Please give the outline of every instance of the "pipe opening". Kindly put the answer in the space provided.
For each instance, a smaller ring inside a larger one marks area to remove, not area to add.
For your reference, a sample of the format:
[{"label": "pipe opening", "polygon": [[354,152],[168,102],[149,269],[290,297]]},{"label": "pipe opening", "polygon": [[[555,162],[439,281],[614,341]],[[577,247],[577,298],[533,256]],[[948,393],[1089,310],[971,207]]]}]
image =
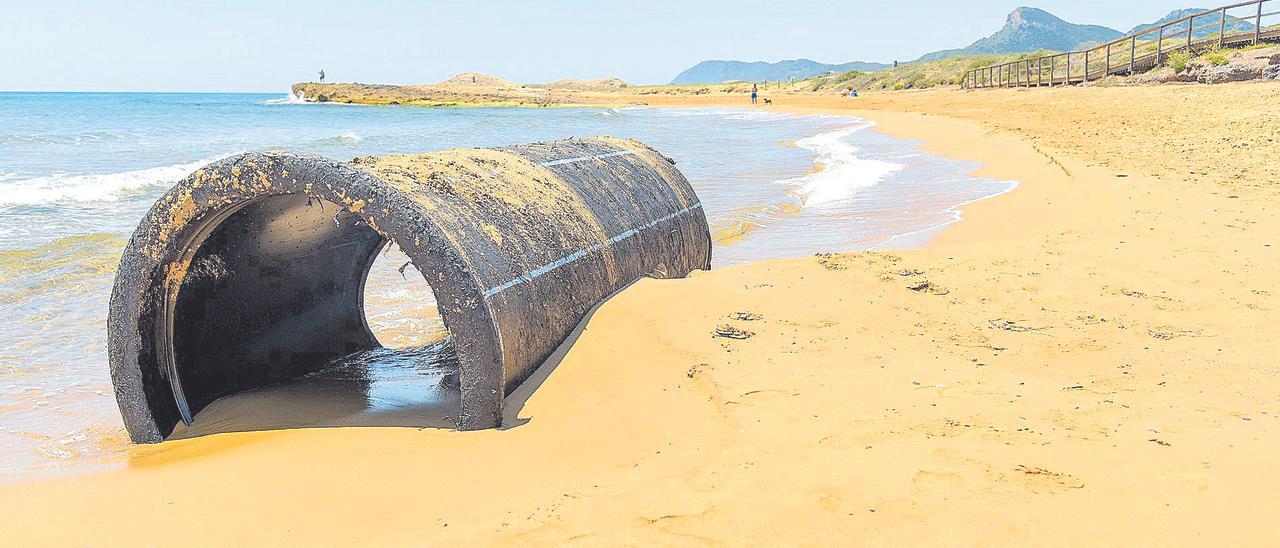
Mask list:
[{"label": "pipe opening", "polygon": [[394,349],[410,349],[421,348],[435,344],[447,339],[449,335],[437,306],[437,302],[433,289],[410,259],[394,242],[388,241],[373,262],[368,275],[364,290],[364,313],[369,329],[382,347]]},{"label": "pipe opening", "polygon": [[[178,183],[150,209],[122,254],[108,318],[108,349],[117,402],[132,441],[143,443],[215,431],[336,425],[435,425],[471,430],[500,426],[504,399],[556,351],[595,304],[641,276],[679,277],[710,266],[711,243],[701,202],[670,159],[640,143],[603,137],[485,149],[460,149],[417,155],[357,158],[347,163],[294,153],[248,153],[209,164]],[[405,339],[379,308],[378,280],[387,275],[399,288],[418,283],[403,259],[384,268],[377,263],[387,239],[394,239],[413,260],[437,296],[451,336],[437,340],[429,328]],[[283,399],[253,399],[274,392]],[[431,396],[408,401],[402,394]]]},{"label": "pipe opening", "polygon": [[[254,199],[212,217],[199,227],[184,253],[185,271],[168,277],[182,282],[168,289],[160,340],[168,343],[168,359],[161,355],[177,407],[188,410],[191,423],[178,422],[171,439],[231,431],[334,426],[453,426],[458,407],[457,356],[435,309],[431,288],[412,265],[400,270],[408,259],[357,215],[333,202],[298,193]],[[381,345],[379,334],[390,343]]]}]

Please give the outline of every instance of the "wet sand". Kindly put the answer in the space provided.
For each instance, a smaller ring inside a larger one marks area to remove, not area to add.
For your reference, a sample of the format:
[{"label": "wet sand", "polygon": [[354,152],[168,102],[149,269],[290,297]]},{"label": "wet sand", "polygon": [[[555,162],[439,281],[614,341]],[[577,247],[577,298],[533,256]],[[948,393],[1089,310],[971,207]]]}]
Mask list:
[{"label": "wet sand", "polygon": [[[818,256],[725,268],[679,280],[642,280],[597,308],[568,347],[511,398],[503,430],[463,433],[437,429],[337,428],[225,434],[135,448],[127,470],[0,488],[0,536],[6,544],[295,543],[423,544],[433,542],[629,544],[806,543],[1264,544],[1280,541],[1270,518],[1280,512],[1280,480],[1272,473],[1280,430],[1280,353],[1274,345],[1280,253],[1278,114],[1279,84],[866,94],[859,102],[832,97],[778,97],[776,107],[806,112],[852,112],[940,154],[984,163],[978,175],[1021,181],[1012,192],[964,207],[964,220],[949,227],[925,250]],[[723,323],[754,334],[743,341],[712,336]],[[723,104],[740,98],[671,98],[671,104]]]}]

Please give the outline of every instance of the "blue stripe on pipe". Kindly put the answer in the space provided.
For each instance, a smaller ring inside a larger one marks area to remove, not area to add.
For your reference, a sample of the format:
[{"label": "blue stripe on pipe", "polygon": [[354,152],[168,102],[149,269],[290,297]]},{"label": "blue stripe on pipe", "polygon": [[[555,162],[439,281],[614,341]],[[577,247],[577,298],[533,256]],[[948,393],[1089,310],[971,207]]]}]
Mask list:
[{"label": "blue stripe on pipe", "polygon": [[[484,297],[489,298],[498,293],[522,283],[529,282],[542,275],[601,250],[607,244],[595,244],[585,249],[580,250],[516,277],[509,281],[494,287],[484,292]],[[701,202],[682,210],[651,221],[642,226],[630,229],[614,236],[607,240],[608,245],[616,244],[645,230],[693,211],[702,207]]]},{"label": "blue stripe on pipe", "polygon": [[547,167],[574,163],[596,159],[602,159],[626,155],[634,154],[633,151],[628,150],[626,151],[613,152],[598,155],[577,157],[551,161],[539,163],[540,166]]}]

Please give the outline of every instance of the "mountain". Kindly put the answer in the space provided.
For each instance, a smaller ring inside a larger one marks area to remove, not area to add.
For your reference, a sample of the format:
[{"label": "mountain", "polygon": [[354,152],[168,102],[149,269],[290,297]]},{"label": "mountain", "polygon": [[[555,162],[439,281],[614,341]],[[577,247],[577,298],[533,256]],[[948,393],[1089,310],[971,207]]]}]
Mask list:
[{"label": "mountain", "polygon": [[945,50],[924,55],[917,61],[929,61],[962,54],[994,54],[1030,52],[1040,50],[1069,51],[1085,45],[1110,41],[1123,36],[1121,32],[1104,26],[1075,24],[1067,22],[1043,10],[1029,7],[1018,7],[1008,16],[1004,27],[994,34],[979,40],[962,49]]},{"label": "mountain", "polygon": [[[1207,11],[1207,8],[1187,8],[1173,11],[1162,18],[1152,23],[1139,25],[1130,30],[1128,34],[1140,32],[1199,13]],[[1198,28],[1193,32],[1193,36],[1199,38],[1218,33],[1221,13],[1212,13],[1201,17],[1197,17],[1194,21],[1194,26]],[[1228,33],[1254,30],[1254,24],[1244,21],[1229,21],[1226,26]],[[1177,28],[1166,29],[1166,34],[1172,34],[1178,32]],[[1185,23],[1178,26],[1185,30]],[[1154,34],[1149,38],[1154,40]]]},{"label": "mountain", "polygon": [[839,73],[854,70],[865,72],[877,71],[891,66],[886,64],[858,61],[842,64],[826,64],[807,59],[797,59],[770,63],[761,61],[753,62],[714,60],[703,61],[680,73],[672,80],[672,84],[718,83],[728,81],[784,81],[792,78],[799,79],[822,75],[833,71]]}]

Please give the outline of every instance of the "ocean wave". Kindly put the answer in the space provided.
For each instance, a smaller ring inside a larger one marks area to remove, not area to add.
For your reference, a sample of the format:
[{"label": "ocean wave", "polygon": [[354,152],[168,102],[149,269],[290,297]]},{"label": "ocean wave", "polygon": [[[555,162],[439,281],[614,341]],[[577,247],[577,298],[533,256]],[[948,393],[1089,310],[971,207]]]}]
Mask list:
[{"label": "ocean wave", "polygon": [[734,107],[692,107],[690,108],[648,109],[652,115],[669,117],[714,117],[731,120],[746,121],[768,121],[793,118],[794,115],[766,110],[754,109],[747,107],[738,108]]},{"label": "ocean wave", "polygon": [[116,201],[131,192],[153,187],[167,187],[207,164],[232,155],[228,154],[198,161],[124,172],[97,174],[56,174],[28,179],[6,180],[0,184],[0,205],[32,205],[63,202],[93,202]]},{"label": "ocean wave", "polygon": [[849,201],[860,189],[874,185],[890,174],[903,169],[903,165],[876,159],[858,157],[858,148],[843,140],[850,134],[871,127],[870,122],[824,133],[797,140],[796,145],[814,152],[816,156],[814,163],[821,168],[804,176],[778,181],[793,187],[806,207],[818,207],[834,205]]},{"label": "ocean wave", "polygon": [[126,133],[107,131],[93,131],[75,134],[0,134],[0,146],[13,145],[27,146],[32,145],[79,145],[96,143],[104,141],[118,141],[130,139],[132,135]]},{"label": "ocean wave", "polygon": [[306,100],[304,95],[300,92],[296,94],[290,93],[282,98],[264,100],[261,104],[266,105],[286,105],[309,104],[311,103]]},{"label": "ocean wave", "polygon": [[319,139],[312,142],[312,145],[328,146],[337,145],[353,145],[360,142],[365,138],[353,131],[348,131],[335,136]]}]

